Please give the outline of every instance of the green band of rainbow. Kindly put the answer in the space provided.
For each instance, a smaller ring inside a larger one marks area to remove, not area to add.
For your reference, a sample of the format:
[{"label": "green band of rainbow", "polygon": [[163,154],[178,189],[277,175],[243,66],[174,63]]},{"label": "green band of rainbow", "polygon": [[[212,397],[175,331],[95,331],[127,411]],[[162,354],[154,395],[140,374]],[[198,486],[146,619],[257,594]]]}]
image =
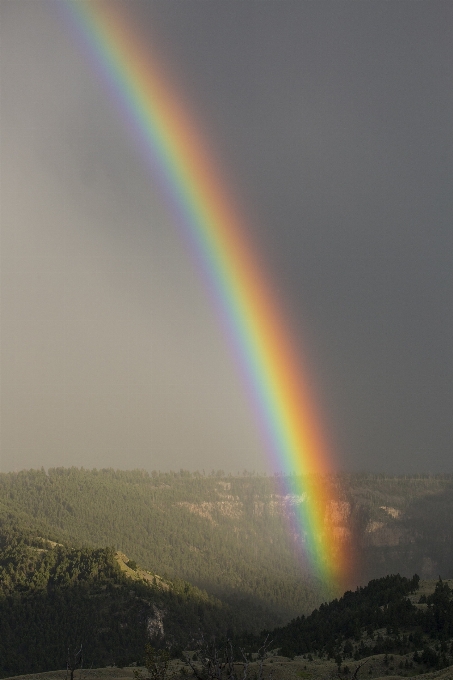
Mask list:
[{"label": "green band of rainbow", "polygon": [[331,525],[326,519],[326,509],[332,501],[324,476],[332,470],[307,381],[301,370],[300,352],[295,351],[277,301],[258,266],[254,249],[248,241],[245,228],[234,208],[234,204],[210,157],[207,147],[187,109],[170,85],[162,67],[124,13],[126,5],[102,0],[66,0],[72,21],[96,65],[134,130],[140,146],[186,231],[186,235],[194,245],[206,279],[215,296],[253,401],[252,407],[257,412],[268,450],[282,471],[295,473],[300,492],[308,499],[299,505],[298,526],[314,569],[323,579],[336,581],[343,576],[345,562]]}]

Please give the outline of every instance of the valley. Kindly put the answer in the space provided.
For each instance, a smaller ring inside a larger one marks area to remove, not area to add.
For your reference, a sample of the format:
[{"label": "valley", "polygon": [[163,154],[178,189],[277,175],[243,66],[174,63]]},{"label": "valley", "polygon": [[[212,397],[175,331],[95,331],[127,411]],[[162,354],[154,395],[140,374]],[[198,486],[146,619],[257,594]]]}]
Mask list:
[{"label": "valley", "polygon": [[[338,544],[351,550],[356,567],[352,570],[349,596],[318,580],[301,558],[301,542],[288,530],[295,505],[306,501],[301,495],[279,493],[278,479],[247,474],[236,477],[183,472],[149,474],[143,471],[60,469],[0,474],[0,677],[56,670],[65,666],[65,650],[83,640],[92,667],[124,666],[140,660],[147,639],[179,656],[184,649],[195,649],[201,635],[228,636],[251,650],[259,647],[265,630],[274,639],[279,658],[265,660],[275,678],[314,678],[334,675],[351,676],[362,658],[373,657],[359,674],[374,677],[440,672],[451,660],[453,635],[450,591],[453,563],[453,532],[449,520],[453,506],[453,476],[399,478],[359,475],[330,478],[326,483],[336,486],[336,501],[325,508],[326,515],[335,527]],[[443,606],[433,597],[442,575]],[[388,574],[401,574],[389,589]],[[385,599],[377,605],[373,589]],[[422,577],[415,587],[414,573]],[[404,621],[397,617],[407,610]]]}]

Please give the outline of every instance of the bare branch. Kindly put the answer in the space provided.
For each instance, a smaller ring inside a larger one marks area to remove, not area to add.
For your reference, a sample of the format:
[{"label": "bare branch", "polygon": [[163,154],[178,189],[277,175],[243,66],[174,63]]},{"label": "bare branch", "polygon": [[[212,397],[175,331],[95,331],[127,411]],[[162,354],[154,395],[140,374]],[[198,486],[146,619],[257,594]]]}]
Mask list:
[{"label": "bare branch", "polygon": [[358,675],[359,670],[371,659],[369,658],[367,658],[361,663],[357,666],[352,677],[352,680],[356,680]]}]

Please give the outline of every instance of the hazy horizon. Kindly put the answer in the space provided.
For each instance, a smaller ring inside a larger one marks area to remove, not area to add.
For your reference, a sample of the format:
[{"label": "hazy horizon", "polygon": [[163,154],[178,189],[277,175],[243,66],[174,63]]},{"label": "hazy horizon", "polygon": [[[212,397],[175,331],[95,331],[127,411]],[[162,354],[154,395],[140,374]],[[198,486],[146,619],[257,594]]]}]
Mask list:
[{"label": "hazy horizon", "polygon": [[[387,3],[228,0],[222,3],[200,3],[195,0],[127,0],[126,7],[174,75],[174,86],[190,104],[239,205],[269,277],[287,314],[294,338],[311,369],[336,469],[401,474],[452,472],[453,380],[451,137],[453,46],[453,5],[441,1]],[[174,470],[274,471],[266,458],[240,376],[200,275],[165,202],[112,101],[57,8],[57,0],[20,0],[0,3],[1,395],[0,472],[32,468],[67,467]]]}]

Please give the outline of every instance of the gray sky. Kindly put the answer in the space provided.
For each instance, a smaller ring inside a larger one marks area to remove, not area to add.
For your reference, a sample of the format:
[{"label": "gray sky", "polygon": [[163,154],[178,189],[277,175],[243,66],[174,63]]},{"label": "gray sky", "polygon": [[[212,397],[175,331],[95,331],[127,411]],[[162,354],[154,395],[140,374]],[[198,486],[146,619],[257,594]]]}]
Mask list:
[{"label": "gray sky", "polygon": [[[309,357],[339,469],[399,473],[452,471],[453,449],[452,187],[453,9],[452,2],[382,2],[238,0],[127,0],[127,7],[171,67],[178,88],[196,110],[215,155],[244,210],[252,234],[292,324],[294,335]],[[1,132],[1,471],[53,465],[163,469],[266,469],[266,462],[246,398],[203,284],[152,178],[130,138],[114,103],[106,96],[93,69],[56,10],[56,3],[46,0],[0,0]]]}]

